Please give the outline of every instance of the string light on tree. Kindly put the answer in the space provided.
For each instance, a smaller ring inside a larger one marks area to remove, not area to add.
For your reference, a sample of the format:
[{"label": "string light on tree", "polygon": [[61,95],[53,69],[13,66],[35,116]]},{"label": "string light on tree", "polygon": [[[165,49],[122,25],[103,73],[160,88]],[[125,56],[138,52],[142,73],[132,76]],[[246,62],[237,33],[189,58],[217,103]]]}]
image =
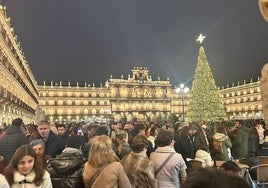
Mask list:
[{"label": "string light on tree", "polygon": [[[221,96],[219,95],[212,72],[209,66],[205,51],[203,46],[201,45],[199,49],[199,53],[197,59],[197,63],[195,71],[194,78],[191,89],[191,97],[189,100],[188,111],[187,109],[186,115],[187,121],[193,122],[204,121],[215,121],[221,118],[226,118],[226,114]],[[196,41],[202,43],[206,37],[200,33]]]}]

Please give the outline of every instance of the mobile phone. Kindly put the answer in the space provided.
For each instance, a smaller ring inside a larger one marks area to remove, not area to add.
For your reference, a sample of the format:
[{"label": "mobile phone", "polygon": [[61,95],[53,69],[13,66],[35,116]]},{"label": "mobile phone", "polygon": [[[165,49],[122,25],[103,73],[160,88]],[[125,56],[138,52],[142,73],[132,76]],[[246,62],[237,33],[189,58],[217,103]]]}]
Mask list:
[{"label": "mobile phone", "polygon": [[82,128],[80,127],[79,126],[77,134],[80,135],[82,134]]}]

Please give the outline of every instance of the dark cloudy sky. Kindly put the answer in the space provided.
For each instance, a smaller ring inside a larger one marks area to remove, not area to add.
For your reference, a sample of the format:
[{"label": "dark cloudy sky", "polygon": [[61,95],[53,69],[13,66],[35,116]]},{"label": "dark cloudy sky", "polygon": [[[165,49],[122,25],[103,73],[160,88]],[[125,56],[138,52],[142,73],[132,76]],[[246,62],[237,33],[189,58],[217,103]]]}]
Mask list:
[{"label": "dark cloudy sky", "polygon": [[190,85],[192,81],[197,60],[199,44],[195,41],[200,32],[207,36],[204,42],[205,51],[217,85],[222,86],[229,84],[257,79],[261,74],[261,68],[268,60],[268,24],[264,21],[259,12],[257,0],[2,0],[2,4],[7,5],[7,13],[10,18],[23,50],[37,81],[40,85],[44,80],[48,82],[52,80],[56,82],[63,81],[66,85],[69,80],[74,85],[78,81],[82,86],[84,82],[99,84],[105,82],[112,74],[114,78],[119,78],[122,73],[126,78],[134,66],[147,66],[153,79],[157,80],[158,75],[164,81],[168,76],[172,84],[186,83]]}]

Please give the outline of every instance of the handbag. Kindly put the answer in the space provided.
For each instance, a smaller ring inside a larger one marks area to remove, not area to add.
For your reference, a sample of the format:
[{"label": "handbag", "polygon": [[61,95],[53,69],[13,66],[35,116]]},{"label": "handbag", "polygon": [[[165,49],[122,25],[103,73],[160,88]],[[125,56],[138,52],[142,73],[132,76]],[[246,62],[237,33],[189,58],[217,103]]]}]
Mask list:
[{"label": "handbag", "polygon": [[170,154],[160,166],[155,172],[155,176],[156,175],[160,172],[170,159],[175,153],[175,152],[171,153]]}]

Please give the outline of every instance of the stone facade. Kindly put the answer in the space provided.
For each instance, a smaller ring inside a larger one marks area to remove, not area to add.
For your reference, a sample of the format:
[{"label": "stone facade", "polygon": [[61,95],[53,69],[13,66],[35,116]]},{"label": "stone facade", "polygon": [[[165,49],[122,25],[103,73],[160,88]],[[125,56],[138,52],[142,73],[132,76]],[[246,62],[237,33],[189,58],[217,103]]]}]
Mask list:
[{"label": "stone facade", "polygon": [[6,12],[6,8],[0,5],[0,124],[4,122],[9,123],[16,117],[22,117],[27,124],[33,121],[38,104],[38,98],[37,83],[32,73],[21,49],[20,44],[17,40],[17,37],[14,33],[14,28],[10,24],[10,18],[7,17]]},{"label": "stone facade", "polygon": [[262,69],[261,85],[262,95],[263,111],[263,115],[266,122],[268,121],[268,63],[264,65]]},{"label": "stone facade", "polygon": [[[114,78],[111,76],[106,82],[104,87],[102,86],[98,87],[89,85],[79,86],[78,82],[76,86],[58,84],[50,83],[50,85],[43,84],[43,86],[38,86],[39,94],[39,102],[40,106],[44,111],[48,119],[52,121],[61,122],[97,121],[102,122],[112,119],[116,121],[134,121],[150,121],[167,120],[173,116],[177,116],[180,120],[182,117],[183,109],[186,113],[189,102],[190,92],[183,95],[176,93],[169,80],[163,81],[159,79],[155,81],[149,75],[149,70],[145,67],[134,67],[132,71],[132,76],[128,75],[125,79],[122,74],[121,78]],[[225,108],[227,113],[228,119],[256,119],[263,118],[262,105],[262,100],[260,84],[259,78],[258,81],[234,85],[219,89],[220,96],[223,98]]]},{"label": "stone facade", "polygon": [[258,119],[263,118],[262,106],[262,98],[261,94],[262,94],[260,85],[260,81],[259,79],[253,83],[252,79],[248,84],[245,80],[243,84],[238,83],[236,86],[233,83],[231,87],[228,86],[225,88],[220,89],[219,91],[223,99],[226,113],[227,113],[228,119]]},{"label": "stone facade", "polygon": [[52,121],[66,122],[75,121],[97,121],[104,122],[111,119],[116,121],[123,120],[127,121],[166,120],[172,111],[171,99],[175,96],[170,84],[169,80],[165,81],[158,80],[154,82],[148,72],[150,71],[144,67],[134,67],[132,71],[132,76],[128,75],[128,77],[124,79],[123,75],[119,78],[114,78],[112,77],[106,81],[105,86],[96,87],[86,84],[83,86],[76,85],[76,86],[57,84],[50,83],[50,85],[43,84],[43,86],[38,86],[40,107],[43,109],[48,119]]}]

